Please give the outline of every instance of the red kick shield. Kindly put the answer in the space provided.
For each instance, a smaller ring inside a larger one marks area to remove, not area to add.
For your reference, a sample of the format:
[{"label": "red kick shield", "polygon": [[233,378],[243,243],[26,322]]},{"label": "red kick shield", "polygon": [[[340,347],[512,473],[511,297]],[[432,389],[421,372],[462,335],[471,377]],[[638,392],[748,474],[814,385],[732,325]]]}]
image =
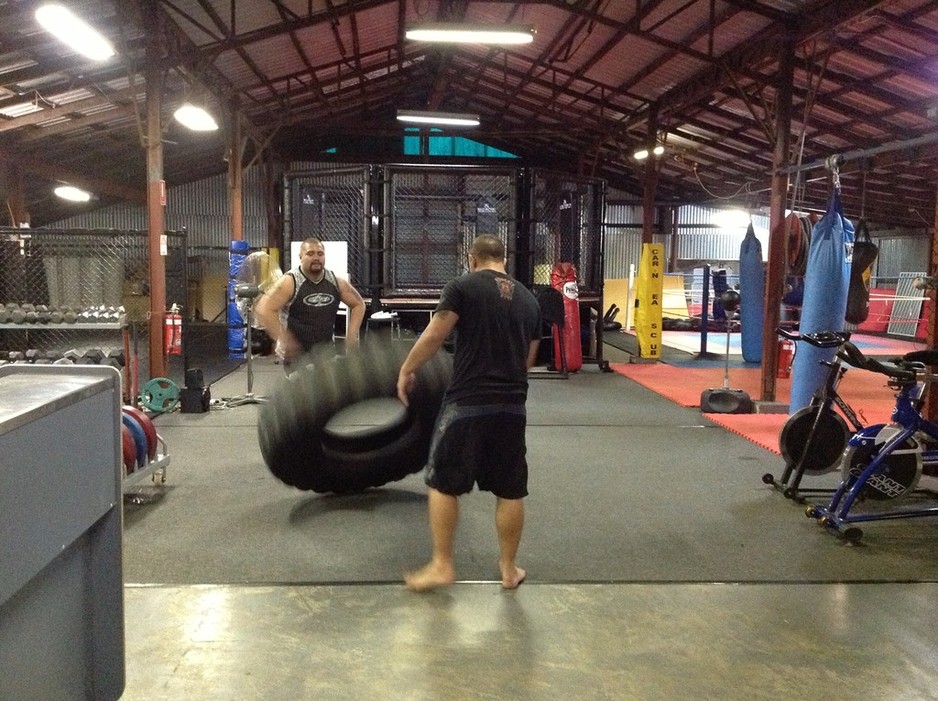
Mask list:
[{"label": "red kick shield", "polygon": [[[564,304],[564,325],[562,331],[564,341],[563,356],[566,362],[566,368],[568,372],[578,371],[582,366],[582,348],[580,336],[580,321],[578,295],[578,290],[575,267],[572,263],[560,262],[553,267],[551,274],[551,286],[562,293]],[[559,369],[561,360],[560,339],[554,329],[554,352],[555,364]]]}]

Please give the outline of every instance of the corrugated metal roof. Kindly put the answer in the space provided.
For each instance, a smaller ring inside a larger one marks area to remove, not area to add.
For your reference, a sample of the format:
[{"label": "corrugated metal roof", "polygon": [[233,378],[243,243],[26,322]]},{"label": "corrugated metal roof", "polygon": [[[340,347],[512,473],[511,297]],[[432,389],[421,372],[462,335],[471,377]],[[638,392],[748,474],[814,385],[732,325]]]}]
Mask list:
[{"label": "corrugated metal roof", "polygon": [[[142,24],[144,0],[89,0],[75,5],[110,36],[121,56],[101,65],[82,59],[39,30],[26,3],[0,0],[0,157],[51,169],[61,164],[98,173],[122,173],[123,184],[142,190],[147,174],[139,134],[144,117],[146,43],[152,36],[160,39],[167,141],[164,156],[167,177],[191,179],[225,171],[226,133],[193,138],[171,122],[171,109],[186,96],[205,98],[220,113],[235,103],[245,117],[249,159],[263,145],[282,157],[311,158],[337,143],[358,160],[375,151],[391,159],[402,134],[393,117],[397,106],[477,111],[484,121],[473,137],[533,163],[565,164],[573,174],[587,168],[620,191],[642,193],[645,167],[627,156],[647,139],[649,116],[657,112],[660,132],[668,134],[669,151],[659,164],[659,198],[669,201],[705,201],[710,197],[699,174],[767,194],[774,147],[766,133],[772,122],[782,37],[792,35],[796,42],[792,139],[806,133],[802,157],[807,163],[841,152],[938,133],[938,124],[927,114],[938,102],[938,64],[933,61],[938,11],[929,0],[749,0],[609,2],[382,0],[177,0],[156,4],[161,29],[156,32]],[[911,207],[933,219],[938,149],[925,145],[865,164],[869,182],[895,183],[895,192],[886,194],[876,214],[893,223],[921,224],[907,215]],[[533,44],[498,48],[469,45],[444,48],[402,40],[407,23],[437,19],[534,24],[538,30]],[[25,194],[35,222],[57,207],[40,191]],[[803,196],[811,202],[826,201],[826,185],[816,172]],[[845,207],[857,207],[862,196],[855,179],[843,178]],[[45,115],[44,100],[71,109]],[[131,80],[138,104],[132,112]]]}]

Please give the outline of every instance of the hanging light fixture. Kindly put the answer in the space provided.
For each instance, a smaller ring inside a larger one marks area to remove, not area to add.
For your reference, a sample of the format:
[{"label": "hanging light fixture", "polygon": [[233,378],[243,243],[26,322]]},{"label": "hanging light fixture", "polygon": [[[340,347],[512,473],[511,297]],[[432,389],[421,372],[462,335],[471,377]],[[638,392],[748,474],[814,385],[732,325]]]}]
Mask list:
[{"label": "hanging light fixture", "polygon": [[[633,155],[636,160],[644,160],[648,158],[649,154],[648,149],[645,148],[637,150]],[[653,148],[652,152],[655,156],[659,156],[663,154],[665,150],[663,146],[659,144]]]},{"label": "hanging light fixture", "polygon": [[54,194],[62,199],[74,202],[88,202],[91,198],[91,194],[79,188],[69,185],[59,185],[54,190]]},{"label": "hanging light fixture", "polygon": [[83,55],[94,60],[105,60],[115,54],[114,48],[106,38],[97,30],[76,16],[69,9],[59,4],[50,3],[41,5],[35,12],[35,17],[38,23],[47,31],[74,50]]},{"label": "hanging light fixture", "polygon": [[411,25],[405,29],[405,37],[410,40],[432,42],[461,43],[503,44],[524,44],[532,42],[536,31],[533,26],[445,22],[434,22]]},{"label": "hanging light fixture", "polygon": [[174,118],[187,128],[194,131],[214,131],[218,129],[218,125],[214,118],[202,107],[186,102],[174,112]]},{"label": "hanging light fixture", "polygon": [[469,127],[480,126],[480,115],[469,113],[439,112],[435,111],[404,110],[397,110],[397,120],[401,122],[443,126],[465,126]]}]

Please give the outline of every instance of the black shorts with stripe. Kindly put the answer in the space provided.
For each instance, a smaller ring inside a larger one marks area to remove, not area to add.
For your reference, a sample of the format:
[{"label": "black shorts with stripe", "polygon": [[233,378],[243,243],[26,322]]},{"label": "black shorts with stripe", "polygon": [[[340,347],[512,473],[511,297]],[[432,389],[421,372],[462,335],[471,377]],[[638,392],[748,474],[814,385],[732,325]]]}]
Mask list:
[{"label": "black shorts with stripe", "polygon": [[455,496],[471,492],[474,485],[501,498],[518,499],[527,496],[527,470],[525,437],[526,413],[524,404],[496,404],[464,406],[449,404],[442,407],[431,444],[425,479],[427,485],[443,493]]}]

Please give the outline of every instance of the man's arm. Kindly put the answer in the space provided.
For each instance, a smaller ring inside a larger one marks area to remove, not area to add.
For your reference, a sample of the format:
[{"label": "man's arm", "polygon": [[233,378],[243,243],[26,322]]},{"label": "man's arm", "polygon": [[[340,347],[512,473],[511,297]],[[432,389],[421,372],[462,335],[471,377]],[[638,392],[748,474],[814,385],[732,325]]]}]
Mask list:
[{"label": "man's arm", "polygon": [[346,345],[358,345],[360,336],[360,330],[365,312],[365,306],[362,298],[359,292],[346,280],[341,278],[337,278],[341,301],[345,304],[348,309],[348,315],[346,337]]},{"label": "man's arm", "polygon": [[408,406],[408,397],[416,381],[416,373],[418,369],[436,355],[446,339],[455,327],[459,317],[455,312],[448,310],[441,310],[434,314],[426,328],[417,340],[403,363],[399,373],[397,388],[398,397],[404,405]]},{"label": "man's arm", "polygon": [[532,339],[529,346],[527,360],[527,368],[530,369],[535,365],[537,357],[539,347],[540,343],[540,339]]},{"label": "man's arm", "polygon": [[267,334],[279,345],[284,358],[290,361],[301,349],[300,344],[281,322],[280,311],[289,301],[293,294],[294,280],[293,275],[284,275],[276,284],[258,299],[254,310],[258,321]]}]

